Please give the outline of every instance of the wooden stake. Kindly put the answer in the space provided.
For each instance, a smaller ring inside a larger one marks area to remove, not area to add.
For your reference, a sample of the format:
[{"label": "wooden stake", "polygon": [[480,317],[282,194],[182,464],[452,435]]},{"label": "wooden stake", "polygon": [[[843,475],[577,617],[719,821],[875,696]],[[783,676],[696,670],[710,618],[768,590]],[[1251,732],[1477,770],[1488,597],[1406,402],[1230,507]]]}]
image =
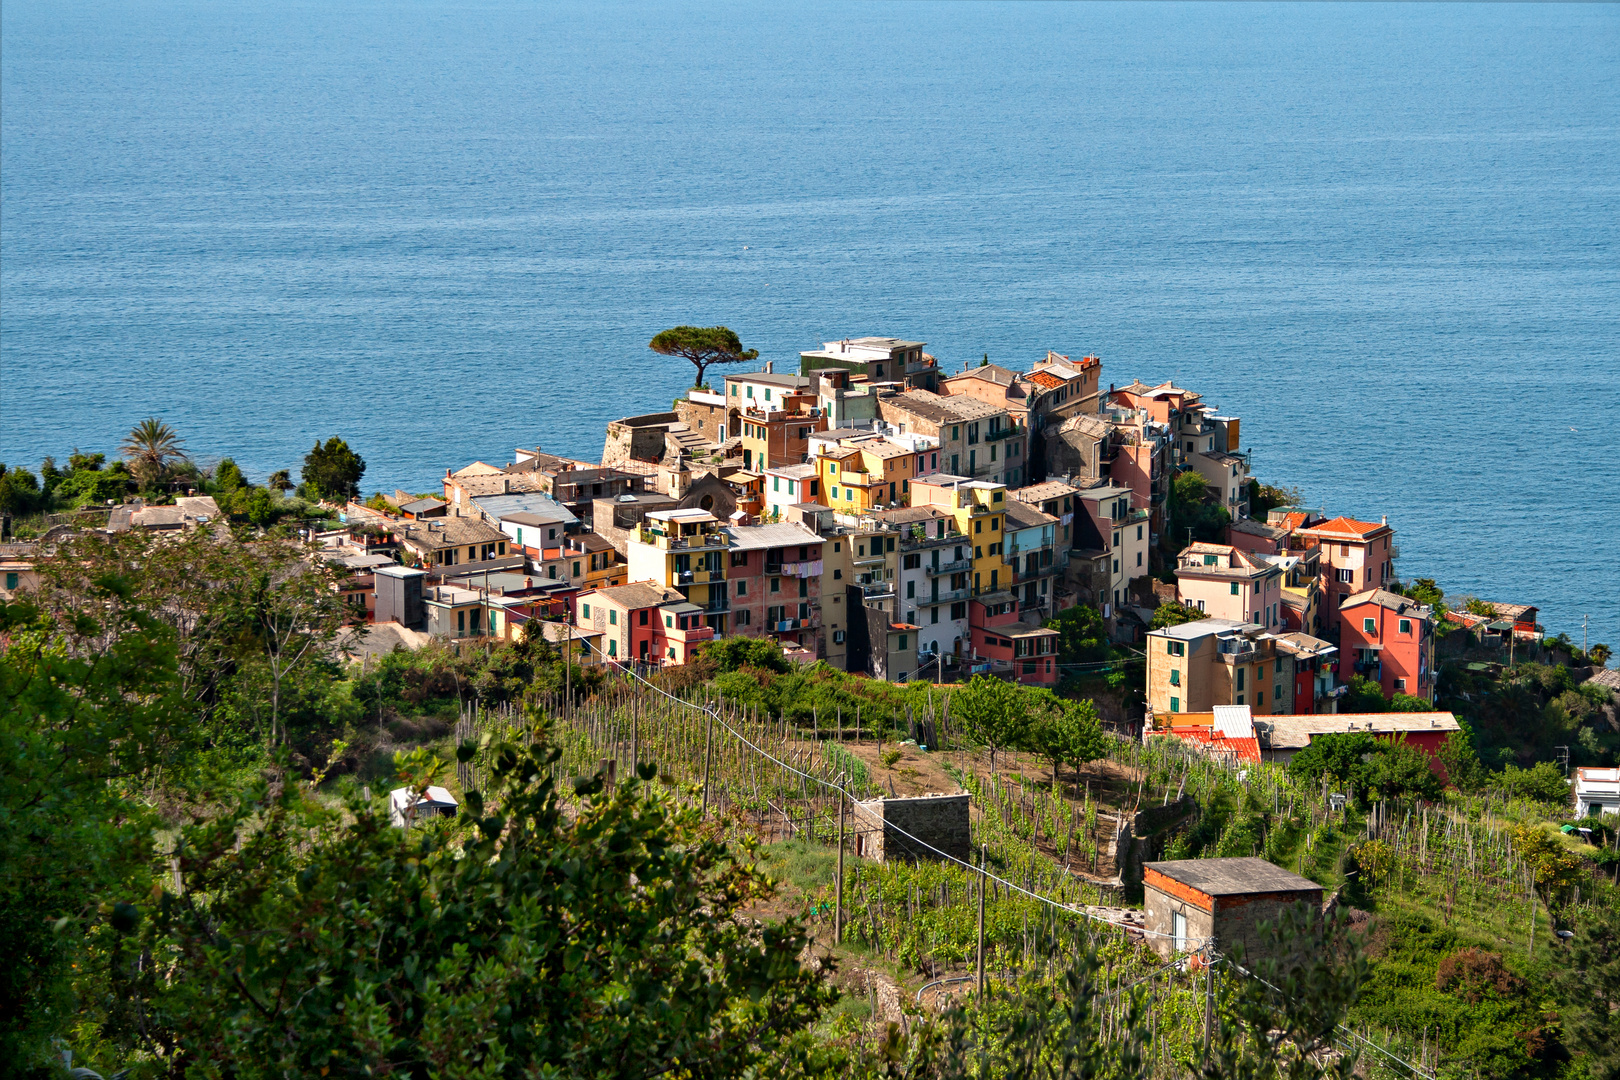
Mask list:
[{"label": "wooden stake", "polygon": [[842,897],[844,889],[845,839],[845,794],[841,777],[838,792],[838,842],[834,923],[834,946],[841,944],[842,910]]},{"label": "wooden stake", "polygon": [[712,739],[714,719],[714,714],[712,710],[708,712],[708,721],[706,732],[703,783],[702,808],[699,820],[706,820],[707,807],[709,802],[710,771],[712,758]]}]

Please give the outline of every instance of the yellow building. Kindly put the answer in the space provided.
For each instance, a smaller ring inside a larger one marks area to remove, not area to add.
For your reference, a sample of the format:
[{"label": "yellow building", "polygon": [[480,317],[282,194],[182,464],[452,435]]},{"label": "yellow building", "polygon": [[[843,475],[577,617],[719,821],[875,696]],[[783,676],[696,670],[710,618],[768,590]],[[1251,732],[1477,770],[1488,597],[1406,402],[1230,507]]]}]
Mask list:
[{"label": "yellow building", "polygon": [[835,445],[822,446],[818,452],[817,465],[822,503],[840,512],[859,513],[883,507],[909,505],[911,483],[914,478],[916,453],[883,437],[845,438]]},{"label": "yellow building", "polygon": [[954,517],[957,530],[972,543],[973,558],[972,579],[974,596],[1009,589],[1013,579],[1012,570],[1005,560],[1005,506],[1008,495],[1005,485],[944,475],[933,475],[911,483],[913,507],[932,506]]},{"label": "yellow building", "polygon": [[721,634],[727,631],[726,614],[729,608],[726,575],[729,538],[722,530],[720,520],[700,507],[650,512],[628,537],[626,581],[637,582],[649,581],[679,590],[689,601],[703,610],[705,624]]}]

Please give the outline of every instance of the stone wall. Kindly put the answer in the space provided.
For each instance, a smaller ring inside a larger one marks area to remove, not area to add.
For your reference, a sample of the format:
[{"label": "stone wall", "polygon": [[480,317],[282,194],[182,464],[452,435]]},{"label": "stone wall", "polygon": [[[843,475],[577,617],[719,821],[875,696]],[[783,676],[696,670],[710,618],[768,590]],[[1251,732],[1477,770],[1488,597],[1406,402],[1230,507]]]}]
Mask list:
[{"label": "stone wall", "polygon": [[1190,795],[1184,795],[1179,799],[1164,805],[1141,810],[1131,818],[1116,839],[1115,864],[1119,879],[1129,895],[1142,886],[1144,864],[1158,859],[1162,854],[1167,836],[1199,814],[1199,806]]},{"label": "stone wall", "polygon": [[602,462],[603,467],[616,467],[628,461],[655,462],[661,460],[665,453],[665,433],[671,424],[678,423],[680,418],[674,411],[626,418],[610,422],[607,427]]},{"label": "stone wall", "polygon": [[[856,852],[864,857],[884,861],[891,859],[914,861],[920,859],[941,860],[940,852],[964,861],[971,861],[970,795],[963,793],[954,795],[932,794],[914,798],[881,798],[860,803],[855,815]],[[895,829],[902,830],[938,851],[934,851],[915,843]]]},{"label": "stone wall", "polygon": [[[676,415],[692,430],[700,434],[705,441],[712,443],[721,443],[720,429],[727,425],[727,410],[725,406],[682,399],[675,404]],[[738,433],[727,431],[728,435],[734,436]]]}]

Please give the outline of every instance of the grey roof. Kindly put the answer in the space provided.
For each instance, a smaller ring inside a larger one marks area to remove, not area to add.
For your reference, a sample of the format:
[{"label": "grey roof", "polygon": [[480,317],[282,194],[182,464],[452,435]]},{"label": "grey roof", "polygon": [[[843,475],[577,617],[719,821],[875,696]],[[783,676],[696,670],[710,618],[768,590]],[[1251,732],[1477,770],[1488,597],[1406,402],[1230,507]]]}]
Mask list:
[{"label": "grey roof", "polygon": [[1260,631],[1264,629],[1257,624],[1214,618],[1209,618],[1180,624],[1151,631],[1152,635],[1187,641],[1195,640],[1209,635],[1244,630]]},{"label": "grey roof", "polygon": [[447,503],[441,500],[432,498],[423,498],[403,503],[399,508],[403,512],[418,514],[446,507]]},{"label": "grey roof", "polygon": [[609,600],[631,609],[656,607],[672,601],[683,602],[686,598],[677,590],[660,585],[651,580],[592,591],[581,596],[581,601],[587,603],[594,599]]},{"label": "grey roof", "polygon": [[813,544],[820,544],[823,537],[799,524],[786,523],[754,526],[728,526],[721,530],[730,536],[732,550],[752,550]]},{"label": "grey roof", "polygon": [[1287,530],[1250,518],[1243,518],[1231,522],[1229,528],[1233,531],[1260,536],[1275,540],[1287,536]]},{"label": "grey roof", "polygon": [[750,383],[770,385],[791,389],[808,388],[813,381],[808,377],[783,373],[770,373],[759,371],[750,373],[728,374],[725,378],[726,382]]},{"label": "grey roof", "polygon": [[1410,613],[1419,618],[1429,617],[1431,609],[1407,597],[1378,588],[1347,596],[1340,604],[1341,610],[1369,602],[1401,614]]},{"label": "grey roof", "polygon": [[427,571],[421,569],[396,565],[391,566],[381,566],[376,568],[375,574],[396,578],[424,577],[428,576]]},{"label": "grey roof", "polygon": [[575,524],[578,520],[576,515],[555,499],[540,493],[519,493],[482,496],[477,497],[472,500],[481,511],[498,520],[504,520],[518,514],[533,515],[542,520],[531,523],[537,524],[555,521]]},{"label": "grey roof", "polygon": [[1146,862],[1145,867],[1211,896],[1224,896],[1254,893],[1294,892],[1312,892],[1320,894],[1322,885],[1256,857],[1243,857]]},{"label": "grey roof", "polygon": [[1049,480],[1041,483],[1020,488],[1009,492],[1012,497],[1022,502],[1039,502],[1059,498],[1066,495],[1078,494],[1079,489],[1059,481]]},{"label": "grey roof", "polygon": [[1313,735],[1339,734],[1362,731],[1377,735],[1392,735],[1404,732],[1434,731],[1451,732],[1460,730],[1454,714],[1447,712],[1326,714],[1312,715],[1274,715],[1255,718],[1254,723],[1261,746],[1268,749],[1301,749],[1308,745]]},{"label": "grey roof", "polygon": [[509,539],[502,531],[475,518],[467,517],[429,518],[419,523],[403,523],[395,527],[407,546],[424,547],[433,549],[487,543],[495,543]]},{"label": "grey roof", "polygon": [[1005,510],[1009,529],[1022,529],[1035,528],[1057,523],[1058,519],[1041,511],[1037,506],[1014,499],[1006,501]]}]

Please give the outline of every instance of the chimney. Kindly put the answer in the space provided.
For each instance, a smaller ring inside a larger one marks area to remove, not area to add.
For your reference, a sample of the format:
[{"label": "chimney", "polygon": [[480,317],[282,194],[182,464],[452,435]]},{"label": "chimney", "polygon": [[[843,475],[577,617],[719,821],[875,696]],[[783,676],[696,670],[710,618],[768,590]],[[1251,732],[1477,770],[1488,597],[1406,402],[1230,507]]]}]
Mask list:
[{"label": "chimney", "polygon": [[510,494],[510,477],[503,477],[503,486],[502,490],[503,494]]},{"label": "chimney", "polygon": [[764,370],[765,373],[769,374],[773,372],[773,366],[774,362],[768,360],[765,365]]},{"label": "chimney", "polygon": [[1387,525],[1387,513],[1381,517],[1381,524],[1388,526]]}]

